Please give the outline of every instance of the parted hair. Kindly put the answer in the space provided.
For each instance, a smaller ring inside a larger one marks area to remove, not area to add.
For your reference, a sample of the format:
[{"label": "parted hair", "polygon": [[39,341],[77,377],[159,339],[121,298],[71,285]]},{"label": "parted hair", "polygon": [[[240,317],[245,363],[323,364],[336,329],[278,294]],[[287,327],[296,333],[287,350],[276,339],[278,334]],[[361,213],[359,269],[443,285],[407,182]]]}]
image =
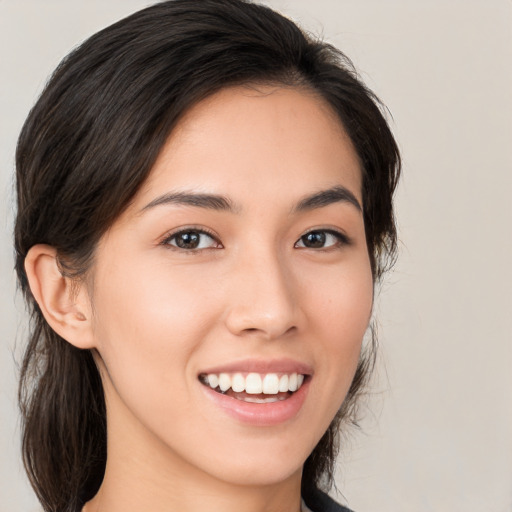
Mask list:
[{"label": "parted hair", "polygon": [[[104,474],[106,459],[106,412],[102,384],[91,351],[77,349],[54,332],[46,322],[29,288],[23,263],[31,246],[42,243],[55,247],[61,272],[72,279],[81,279],[92,265],[97,241],[116,220],[146,180],[165,141],[184,113],[198,102],[224,88],[237,85],[273,84],[310,89],[324,99],[338,116],[359,157],[362,171],[363,213],[370,261],[375,284],[393,260],[397,249],[392,200],[400,171],[400,155],[379,100],[361,81],[348,58],[336,48],[302,31],[295,23],[267,7],[243,0],[170,0],[152,5],[98,32],[77,47],[60,63],[28,116],[19,137],[16,155],[17,213],[15,227],[16,271],[32,322],[20,374],[19,399],[22,418],[22,448],[24,464],[31,483],[46,512],[75,512],[96,494]],[[362,355],[349,392],[334,421],[304,464],[301,492],[306,499],[318,488],[331,485],[341,423],[355,421],[357,399],[372,369],[375,351],[374,337]]]}]

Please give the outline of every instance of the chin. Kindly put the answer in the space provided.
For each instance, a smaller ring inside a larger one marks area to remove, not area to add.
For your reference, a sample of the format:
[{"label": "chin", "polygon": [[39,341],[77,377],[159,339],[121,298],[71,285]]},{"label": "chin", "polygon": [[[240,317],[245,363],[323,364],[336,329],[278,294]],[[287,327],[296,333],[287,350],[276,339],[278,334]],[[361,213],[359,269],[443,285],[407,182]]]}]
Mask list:
[{"label": "chin", "polygon": [[237,440],[231,438],[227,444],[219,442],[216,450],[209,449],[209,455],[196,463],[204,472],[213,476],[217,479],[234,485],[245,486],[270,486],[278,484],[290,479],[300,478],[304,463],[317,442],[311,439],[300,439],[295,433],[283,431],[280,435],[265,439],[261,432],[252,439],[242,436]]},{"label": "chin", "polygon": [[280,484],[290,479],[298,477],[302,474],[303,463],[290,464],[290,460],[283,460],[277,457],[268,457],[264,464],[242,463],[233,467],[231,464],[226,464],[219,473],[219,479],[232,485],[253,487],[266,487]]}]

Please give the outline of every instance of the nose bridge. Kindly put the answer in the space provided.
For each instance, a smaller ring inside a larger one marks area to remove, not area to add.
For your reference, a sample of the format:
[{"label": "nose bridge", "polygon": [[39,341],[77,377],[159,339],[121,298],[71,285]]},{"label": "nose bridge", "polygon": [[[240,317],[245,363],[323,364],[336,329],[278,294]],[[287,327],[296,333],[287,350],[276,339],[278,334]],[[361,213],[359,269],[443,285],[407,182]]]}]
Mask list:
[{"label": "nose bridge", "polygon": [[281,257],[276,247],[260,245],[257,250],[244,252],[238,256],[233,274],[230,288],[232,293],[227,320],[227,325],[230,331],[237,335],[251,332],[269,339],[276,338],[297,326],[297,307],[294,291],[294,280],[285,262],[285,258]]}]

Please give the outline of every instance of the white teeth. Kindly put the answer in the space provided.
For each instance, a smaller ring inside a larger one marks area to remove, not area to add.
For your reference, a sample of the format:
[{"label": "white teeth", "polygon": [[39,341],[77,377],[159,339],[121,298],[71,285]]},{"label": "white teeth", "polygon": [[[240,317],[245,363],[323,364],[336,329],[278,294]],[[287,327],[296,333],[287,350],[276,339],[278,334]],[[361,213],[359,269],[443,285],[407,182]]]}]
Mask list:
[{"label": "white teeth", "polygon": [[[236,393],[246,392],[248,394],[256,395],[261,394],[274,395],[285,392],[295,392],[302,386],[305,376],[302,374],[293,373],[279,375],[275,373],[269,373],[261,375],[257,373],[250,373],[245,376],[241,373],[227,374],[229,373],[221,373],[219,374],[209,374],[202,377],[203,382],[213,389],[219,388],[221,392],[225,392],[231,388]],[[265,398],[255,398],[247,401],[268,400]]]},{"label": "white teeth", "polygon": [[284,374],[286,375],[282,375],[279,381],[279,386],[278,391],[281,392],[287,392],[288,390],[288,384],[289,380],[288,375]]},{"label": "white teeth", "polygon": [[285,397],[269,397],[265,398],[247,397],[243,397],[245,398],[239,400],[251,403],[274,403],[280,401],[285,400]]},{"label": "white teeth", "polygon": [[219,385],[219,378],[217,375],[213,374],[209,374],[207,377],[208,383],[211,388],[214,389]]},{"label": "white teeth", "polygon": [[[230,387],[231,389],[231,379],[229,375],[225,373],[221,373],[219,376],[219,385],[220,389],[222,392],[227,391]],[[209,373],[208,377],[208,381],[210,381],[210,374]]]},{"label": "white teeth", "polygon": [[242,374],[238,373],[233,376],[231,384],[231,387],[234,392],[243,392],[245,389],[245,380]]},{"label": "white teeth", "polygon": [[246,393],[251,394],[262,394],[262,380],[259,374],[255,373],[251,373],[246,376],[245,382],[245,389]]},{"label": "white teeth", "polygon": [[264,394],[277,394],[279,391],[279,377],[275,374],[267,374],[264,378],[263,383],[262,390]]},{"label": "white teeth", "polygon": [[297,375],[296,373],[292,373],[289,378],[289,382],[288,387],[289,391],[293,392],[297,390],[298,388],[298,384]]}]

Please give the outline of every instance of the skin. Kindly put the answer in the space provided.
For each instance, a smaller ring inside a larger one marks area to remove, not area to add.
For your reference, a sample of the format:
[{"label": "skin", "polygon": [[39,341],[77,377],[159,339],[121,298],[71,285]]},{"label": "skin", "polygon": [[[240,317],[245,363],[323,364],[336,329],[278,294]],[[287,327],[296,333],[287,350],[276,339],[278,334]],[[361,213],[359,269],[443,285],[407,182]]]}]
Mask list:
[{"label": "skin", "polygon": [[[129,206],[100,241],[88,279],[75,290],[55,269],[55,254],[47,245],[32,248],[26,265],[32,289],[52,327],[77,347],[94,349],[104,386],[107,406],[108,454],[105,478],[97,496],[85,506],[85,512],[174,511],[214,511],[299,511],[301,467],[330,423],[346,395],[354,374],[372,309],[373,285],[361,209],[346,200],[298,211],[296,207],[303,198],[333,187],[345,187],[362,205],[360,165],[353,146],[332,110],[312,92],[291,88],[239,87],[223,90],[188,111],[166,143],[146,183]],[[278,425],[264,426],[244,423],[229,415],[207,398],[197,375],[206,369],[247,359],[270,361],[285,357],[309,365],[313,373],[302,409],[292,418]],[[222,195],[235,207],[230,211],[174,203],[152,204],[167,193],[184,192]],[[202,235],[200,249],[179,249],[172,233],[188,228],[208,230],[213,236]],[[301,237],[312,229],[339,231],[348,239],[348,243],[328,234],[325,247],[306,247]]]}]

